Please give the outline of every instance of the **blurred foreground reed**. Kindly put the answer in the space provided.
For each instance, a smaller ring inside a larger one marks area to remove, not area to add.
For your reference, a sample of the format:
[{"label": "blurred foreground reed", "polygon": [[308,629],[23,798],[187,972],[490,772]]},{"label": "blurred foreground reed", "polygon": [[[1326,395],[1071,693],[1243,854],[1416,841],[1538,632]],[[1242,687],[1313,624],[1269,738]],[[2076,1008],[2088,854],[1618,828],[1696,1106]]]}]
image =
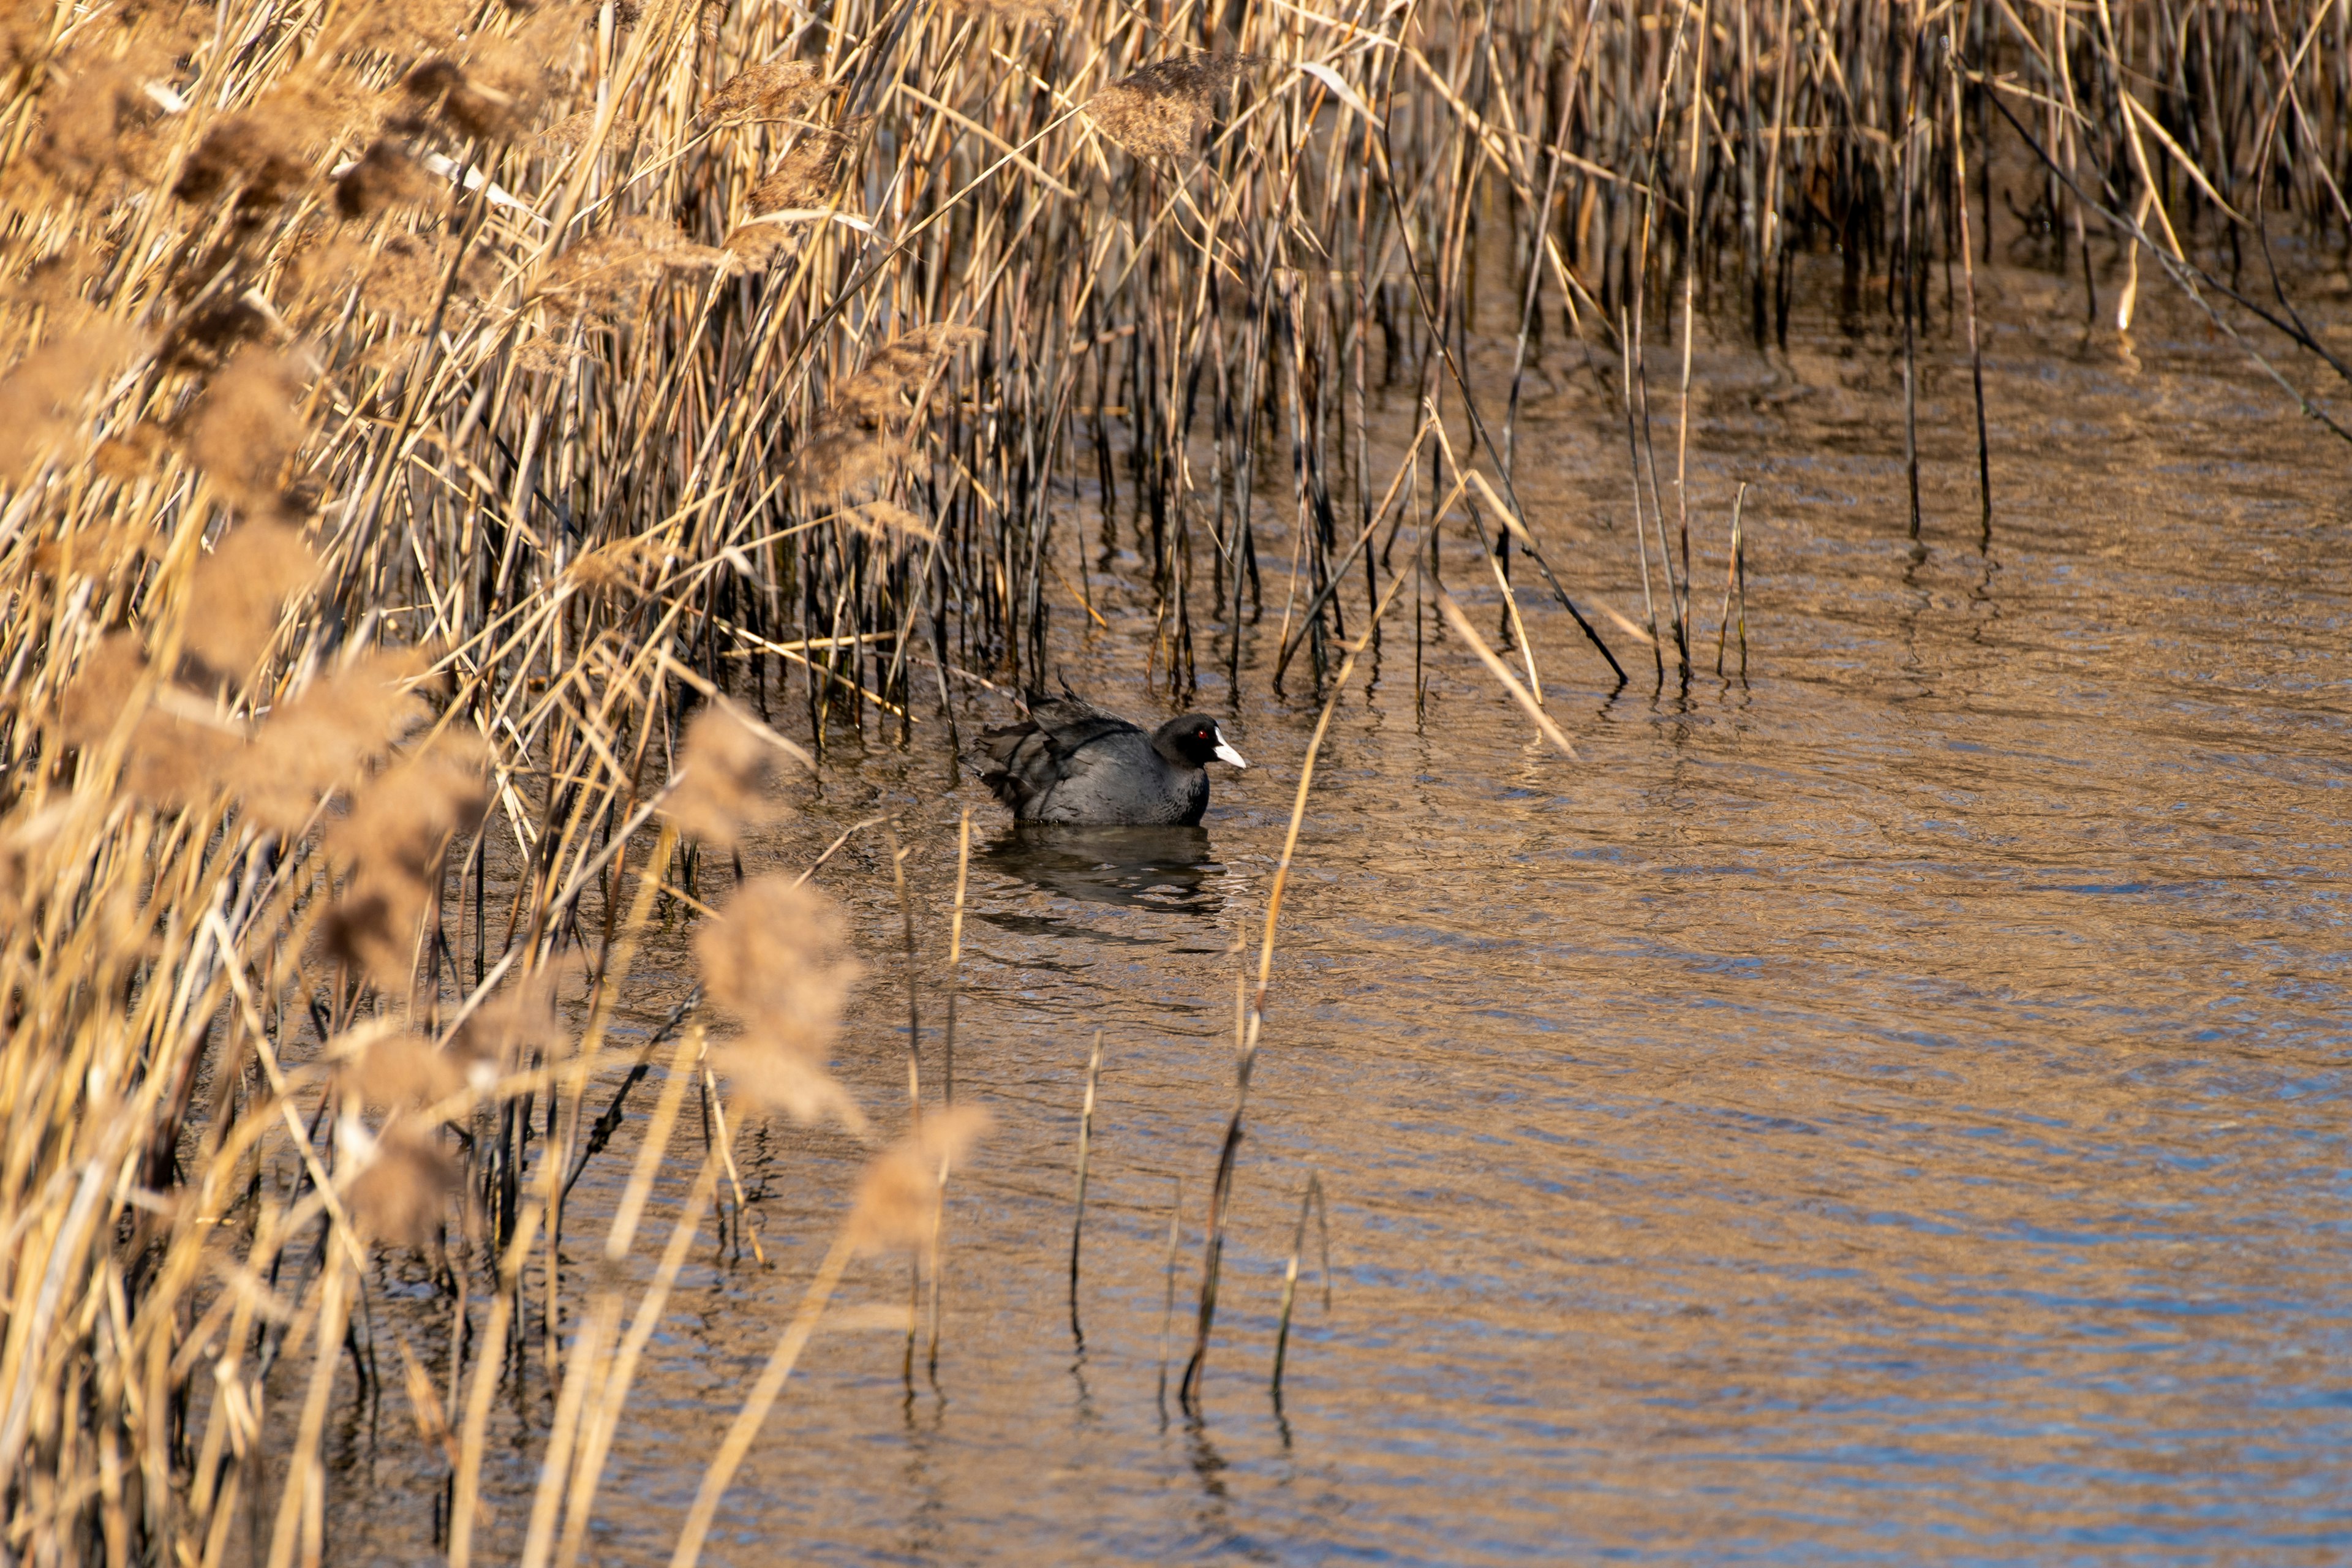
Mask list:
[{"label": "blurred foreground reed", "polygon": [[[915,1094],[906,1141],[887,1145],[826,1063],[856,962],[836,913],[805,885],[704,876],[846,731],[887,740],[1048,676],[1048,628],[1115,577],[1154,606],[1154,669],[1176,695],[1242,653],[1267,609],[1320,691],[1407,575],[1540,720],[1544,679],[1509,608],[1503,665],[1432,576],[1443,529],[1475,538],[1502,591],[1526,568],[1586,629],[1575,679],[1690,679],[1698,549],[1726,533],[1685,500],[1693,318],[1727,319],[1761,348],[1785,336],[1799,267],[1833,268],[1844,309],[1901,322],[1906,359],[1974,343],[1974,270],[1996,244],[2080,283],[2085,315],[2128,327],[2145,287],[2182,289],[2319,418],[2347,372],[2299,314],[2294,289],[2352,243],[2352,23],[2341,4],[2001,0],[1934,7],[1819,0],[1186,6],[1013,0],[925,4],[232,4],[11,6],[0,17],[0,1561],[317,1562],[324,1552],[320,1429],[341,1379],[394,1375],[351,1326],[383,1248],[421,1250],[450,1306],[447,1344],[395,1348],[416,1426],[446,1454],[445,1551],[473,1554],[488,1401],[516,1356],[549,1358],[562,1383],[520,1556],[575,1563],[635,1364],[701,1224],[735,1184],[730,1140],[746,1114],[830,1121],[881,1150],[856,1207],[684,1524],[686,1562],[852,1249],[935,1247],[940,1184],[976,1127]],[[1596,377],[1622,412],[1645,605],[1640,620],[1591,602],[1513,482],[1526,376],[1546,362]],[[660,1078],[604,1257],[664,1247],[634,1306],[606,1272],[572,1288],[552,1266],[569,1186],[626,1110],[605,1068]],[[659,900],[705,900],[702,1005],[629,1050],[606,1037],[642,930]],[[716,1135],[681,1211],[650,1214],[654,1163],[690,1094]],[[1264,549],[1287,552],[1300,593],[1269,607]]]}]

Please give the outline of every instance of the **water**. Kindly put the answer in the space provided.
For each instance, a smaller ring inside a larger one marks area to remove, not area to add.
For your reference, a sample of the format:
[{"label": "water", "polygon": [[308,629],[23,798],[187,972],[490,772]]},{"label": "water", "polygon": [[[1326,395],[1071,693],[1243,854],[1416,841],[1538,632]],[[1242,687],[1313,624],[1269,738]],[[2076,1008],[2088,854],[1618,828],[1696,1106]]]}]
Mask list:
[{"label": "water", "polygon": [[[904,1263],[855,1268],[845,1328],[818,1338],[727,1500],[706,1563],[2336,1563],[2352,1552],[2352,1293],[2345,1270],[2347,852],[2347,447],[2294,415],[2233,348],[2158,298],[2128,344],[2074,326],[2079,300],[2018,273],[1988,280],[1996,521],[1979,532],[1964,372],[1940,346],[1925,391],[1925,548],[1906,542],[1899,370],[1885,340],[1813,323],[1778,369],[1730,342],[1701,350],[1691,443],[1704,677],[1620,690],[1539,593],[1520,595],[1555,713],[1583,754],[1562,760],[1451,641],[1428,646],[1426,720],[1417,721],[1410,605],[1332,720],[1283,914],[1204,1400],[1195,1418],[1160,1396],[1167,1226],[1181,1182],[1175,1363],[1184,1355],[1208,1178],[1231,1103],[1237,940],[1256,943],[1315,705],[1267,694],[1284,557],[1236,700],[1213,678],[1199,698],[1257,767],[1219,774],[1202,834],[1094,844],[1014,839],[929,717],[908,749],[839,750],[817,795],[745,860],[791,869],[878,808],[908,812],[926,964],[920,1006],[934,1093],[957,812],[975,820],[953,1079],[999,1126],[951,1197],[940,1363],[904,1376]],[[859,1153],[840,1135],[754,1128],[742,1152],[767,1264],[703,1247],[649,1355],[600,1498],[596,1561],[661,1563],[701,1471],[841,1215]],[[1567,581],[1638,614],[1622,423],[1569,373],[1530,395],[1518,482]],[[868,829],[818,875],[852,910],[872,965],[841,1058],[868,1106],[904,1102],[905,1003],[886,845]],[[1151,607],[1097,576],[1108,634],[1061,622],[1061,657],[1090,696],[1137,716],[1168,710],[1146,681]],[[429,1516],[349,1432],[337,1556],[415,1561]],[[488,1486],[500,1552],[518,1543],[551,1396],[539,1377],[501,1411]],[[1283,1403],[1266,1387],[1281,1279],[1308,1173],[1329,1194],[1331,1303],[1324,1311],[1311,1227]],[[1727,500],[1748,480],[1749,677],[1712,676]],[[1106,1051],[1076,1335],[1066,1279],[1076,1109],[1095,1030]],[[614,1197],[615,1159],[582,1185],[573,1234],[593,1237]],[[690,1114],[655,1207],[659,1234],[700,1152]],[[658,1018],[686,982],[673,930],[637,1022]],[[1484,628],[1498,602],[1457,546],[1446,574]],[[1671,480],[1672,398],[1659,395],[1662,469]]]}]

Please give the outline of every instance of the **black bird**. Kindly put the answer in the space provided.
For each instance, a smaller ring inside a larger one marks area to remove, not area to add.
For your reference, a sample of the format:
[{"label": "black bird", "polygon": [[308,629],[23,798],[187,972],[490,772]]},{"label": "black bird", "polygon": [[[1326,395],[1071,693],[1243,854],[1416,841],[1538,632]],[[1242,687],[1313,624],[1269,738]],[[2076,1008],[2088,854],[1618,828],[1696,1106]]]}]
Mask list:
[{"label": "black bird", "polygon": [[1213,718],[1196,713],[1172,719],[1152,732],[1096,708],[1065,689],[1065,696],[1034,700],[1023,722],[982,732],[983,782],[1019,821],[1118,826],[1196,825],[1206,808],[1210,788],[1203,765],[1214,759],[1244,768],[1243,756],[1225,742]]}]

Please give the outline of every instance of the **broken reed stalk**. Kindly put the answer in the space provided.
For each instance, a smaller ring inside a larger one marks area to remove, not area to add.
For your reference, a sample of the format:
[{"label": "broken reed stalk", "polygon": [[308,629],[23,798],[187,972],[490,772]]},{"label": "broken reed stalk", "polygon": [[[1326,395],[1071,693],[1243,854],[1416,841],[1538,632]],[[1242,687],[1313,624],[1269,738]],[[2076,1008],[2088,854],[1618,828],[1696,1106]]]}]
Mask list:
[{"label": "broken reed stalk", "polygon": [[905,860],[908,851],[900,842],[895,818],[887,825],[887,846],[889,853],[894,888],[900,914],[908,1020],[907,1082],[910,1117],[919,1127],[922,1114],[920,1082],[920,1036],[917,967],[918,962],[911,897],[905,874]]},{"label": "broken reed stalk", "polygon": [[1719,678],[1724,675],[1726,644],[1735,592],[1739,597],[1739,642],[1742,677],[1746,675],[1746,643],[1744,592],[1744,542],[1742,525],[1746,483],[1741,481],[1736,491],[1727,558],[1727,578],[1722,607],[1718,618],[1718,644],[1714,669]]},{"label": "broken reed stalk", "polygon": [[[1918,127],[1915,119],[1906,121],[1903,130],[1899,154],[1900,226],[1896,265],[1890,268],[1891,279],[1902,289],[1902,374],[1904,405],[1904,454],[1908,501],[1908,536],[1915,543],[1920,539],[1922,521],[1917,433],[1917,343],[1914,195],[1914,178]],[[1905,94],[1906,114],[1909,114],[1910,96],[1907,84]]]},{"label": "broken reed stalk", "polygon": [[1512,675],[1507,664],[1485,643],[1452,595],[1441,586],[1434,591],[1438,607],[1444,619],[1532,720],[1546,738],[1572,761],[1579,758],[1572,742],[1544,710],[1537,698]]},{"label": "broken reed stalk", "polygon": [[1102,1056],[1103,1030],[1096,1030],[1087,1069],[1078,1131],[1075,1179],[1073,1220],[1068,1274],[1068,1302],[1073,1336],[1083,1348],[1084,1339],[1078,1303],[1081,1249],[1090,1154],[1091,1134]]},{"label": "broken reed stalk", "polygon": [[[954,1108],[954,1047],[961,943],[970,852],[971,812],[966,806],[960,820],[957,885],[950,922],[947,981],[948,989],[942,1043],[941,1075],[942,1105]],[[927,1366],[935,1379],[939,1363],[941,1321],[942,1269],[938,1266],[944,1217],[943,1207],[935,1213],[929,1254],[934,1264],[928,1272],[927,1335]],[[943,1186],[950,1172],[944,1160],[938,1178]]]},{"label": "broken reed stalk", "polygon": [[1195,1342],[1179,1385],[1180,1403],[1187,1411],[1197,1410],[1216,1307],[1225,1226],[1229,1211],[1235,1163],[1243,1135],[1249,1085],[1260,1038],[1278,919],[1319,751],[1339,701],[1357,668],[1358,663],[1406,579],[1401,572],[1393,576],[1358,638],[1349,645],[1307,748],[1283,848],[1270,887],[1255,987],[1235,1062],[1235,1100],[1223,1141],[1210,1194],[1201,1285],[1197,1300]]},{"label": "broken reed stalk", "polygon": [[1323,1309],[1328,1316],[1331,1300],[1328,1211],[1319,1175],[1310,1173],[1302,1195],[1292,1247],[1286,1268],[1278,1317],[1277,1332],[1270,1378],[1270,1394],[1277,1409],[1281,1406],[1283,1381],[1301,1258],[1310,1209],[1317,1219],[1321,1245],[1321,1272],[1323,1283]]},{"label": "broken reed stalk", "polygon": [[1163,1313],[1159,1338],[1159,1370],[1156,1399],[1164,1419],[1176,1291],[1177,1267],[1180,1250],[1182,1185],[1181,1174],[1171,1177],[1171,1197],[1168,1235],[1163,1267],[1164,1281]]},{"label": "broken reed stalk", "polygon": [[959,823],[957,879],[950,921],[947,984],[948,990],[943,1034],[941,1068],[943,1104],[954,1104],[954,1050],[961,953],[971,847],[971,808],[963,808]]},{"label": "broken reed stalk", "polygon": [[1948,31],[1944,41],[1948,70],[1952,131],[1953,184],[1962,269],[1975,423],[1981,526],[1989,544],[1992,513],[1990,482],[1989,441],[1974,264],[1967,187],[1967,160],[1958,51]]}]

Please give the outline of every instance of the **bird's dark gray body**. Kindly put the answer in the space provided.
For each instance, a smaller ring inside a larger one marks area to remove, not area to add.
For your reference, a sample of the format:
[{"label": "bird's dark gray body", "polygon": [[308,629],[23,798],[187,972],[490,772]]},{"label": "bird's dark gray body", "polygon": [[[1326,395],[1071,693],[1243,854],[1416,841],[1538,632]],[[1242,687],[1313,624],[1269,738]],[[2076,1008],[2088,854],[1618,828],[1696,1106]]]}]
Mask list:
[{"label": "bird's dark gray body", "polygon": [[1213,721],[1197,714],[1171,721],[1154,734],[1073,696],[1035,700],[1024,722],[984,732],[981,746],[987,762],[982,779],[1020,821],[1088,825],[1184,826],[1199,824],[1208,804],[1209,782],[1202,763],[1215,756],[1238,764],[1238,754],[1225,744]]}]

